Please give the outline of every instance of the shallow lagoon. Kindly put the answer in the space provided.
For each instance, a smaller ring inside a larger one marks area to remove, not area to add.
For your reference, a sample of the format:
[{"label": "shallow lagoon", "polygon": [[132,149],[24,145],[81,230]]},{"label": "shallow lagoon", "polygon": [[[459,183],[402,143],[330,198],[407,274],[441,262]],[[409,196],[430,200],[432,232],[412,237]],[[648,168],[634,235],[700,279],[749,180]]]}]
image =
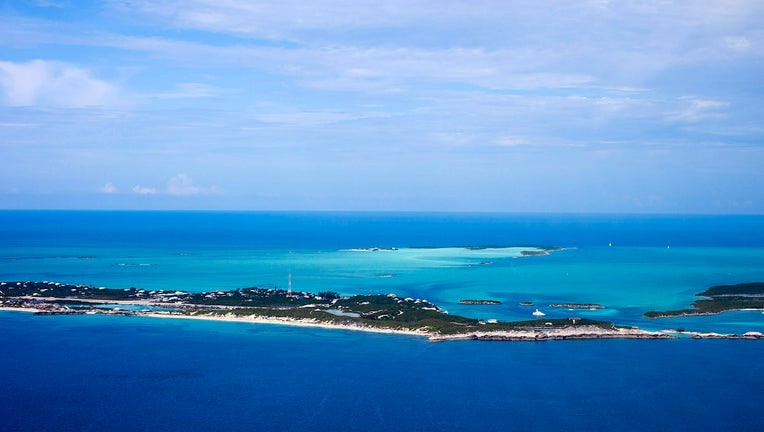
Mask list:
[{"label": "shallow lagoon", "polygon": [[[55,248],[36,246],[5,248],[0,278],[4,280],[53,280],[59,282],[92,284],[98,286],[200,291],[246,287],[286,287],[288,272],[293,274],[293,289],[314,292],[329,290],[343,294],[394,293],[406,297],[428,299],[451,313],[487,319],[525,320],[537,306],[551,318],[579,316],[656,329],[678,326],[671,319],[651,320],[641,317],[647,310],[685,309],[695,299],[694,295],[712,285],[764,280],[764,247],[620,247],[596,246],[574,247],[553,252],[547,256],[520,256],[520,249],[512,248],[476,250],[461,248],[400,248],[394,251],[367,252],[340,250],[235,249],[211,248],[207,245],[179,250],[144,248],[83,247]],[[709,323],[725,322],[725,328],[740,331],[764,331],[764,314],[749,313],[737,330],[727,317],[708,317],[702,320],[685,320],[687,330],[710,330]],[[601,303],[606,309],[592,311],[548,308],[549,303]],[[460,305],[459,299],[498,299],[502,305]],[[519,306],[520,301],[534,301],[535,307]],[[144,266],[123,266],[127,261],[148,264]]]}]

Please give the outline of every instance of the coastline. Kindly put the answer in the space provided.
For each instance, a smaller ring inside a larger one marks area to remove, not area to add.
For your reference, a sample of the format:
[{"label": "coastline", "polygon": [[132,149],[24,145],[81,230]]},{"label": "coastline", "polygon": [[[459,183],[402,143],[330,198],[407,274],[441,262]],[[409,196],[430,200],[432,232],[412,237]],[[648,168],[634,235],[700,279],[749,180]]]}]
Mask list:
[{"label": "coastline", "polygon": [[[428,332],[413,330],[401,330],[378,328],[354,325],[341,325],[317,322],[317,321],[304,320],[282,317],[268,317],[256,316],[242,317],[215,315],[191,315],[173,314],[157,312],[143,312],[139,311],[129,316],[169,319],[183,319],[226,322],[234,322],[254,324],[264,324],[341,330],[361,331],[365,332],[376,333],[397,334],[422,337],[430,337],[434,334]],[[0,306],[0,311],[14,312],[35,313],[46,312],[41,309],[16,307]],[[92,313],[102,315],[124,316],[126,315],[104,312]],[[79,314],[80,315],[87,315],[87,313]]]},{"label": "coastline", "polygon": [[672,339],[676,337],[663,332],[652,332],[648,330],[619,328],[611,330],[605,329],[595,326],[579,326],[562,328],[529,330],[519,330],[492,332],[475,332],[451,335],[438,335],[430,337],[430,341],[472,340],[489,341],[535,341],[558,340],[605,339]]},{"label": "coastline", "polygon": [[155,318],[170,319],[186,319],[197,320],[259,324],[282,325],[288,326],[357,331],[376,333],[397,334],[422,337],[429,337],[433,334],[427,332],[414,330],[401,330],[378,328],[348,324],[344,325],[324,323],[305,319],[298,319],[283,317],[269,317],[255,316],[241,317],[221,315],[184,315],[153,312],[143,313],[142,312],[135,315]]},{"label": "coastline", "polygon": [[4,306],[0,306],[0,311],[21,312],[32,313],[36,313],[41,311],[42,310],[31,308],[10,307]]},{"label": "coastline", "polygon": [[670,314],[672,313],[661,313],[657,315],[646,316],[650,319],[657,319],[674,318],[683,317],[706,316],[711,316],[723,314],[727,312],[754,311],[760,311],[764,314],[764,308],[732,308],[734,309],[729,309],[717,311],[683,311],[680,313]]},{"label": "coastline", "polygon": [[[421,337],[425,337],[431,342],[437,342],[463,340],[499,341],[534,341],[592,339],[670,339],[675,337],[663,332],[653,332],[636,329],[622,329],[608,330],[593,326],[568,327],[559,329],[544,329],[485,332],[472,332],[446,335],[420,330],[402,330],[345,324],[330,324],[307,319],[299,319],[283,317],[242,316],[208,314],[202,315],[189,315],[154,312],[137,312],[129,316],[169,319],[182,319],[259,324],[281,325],[332,330],[341,330],[360,331],[372,333],[394,334]],[[28,308],[0,307],[0,311],[10,311],[34,313],[43,310]],[[119,315],[106,312],[98,312],[99,315]]]},{"label": "coastline", "polygon": [[662,311],[650,311],[643,313],[646,318],[661,318],[695,316],[714,315],[732,311],[764,311],[764,282],[748,282],[731,285],[715,285],[695,295],[706,298],[693,301],[690,309],[685,309]]},{"label": "coastline", "polygon": [[[47,281],[13,281],[0,283],[0,310],[32,312],[37,315],[100,315],[139,316],[277,325],[404,335],[424,337],[433,342],[457,340],[504,341],[535,341],[585,339],[667,339],[676,337],[747,339],[762,339],[764,335],[753,330],[742,334],[707,334],[668,330],[654,331],[618,325],[611,322],[578,317],[537,319],[500,322],[494,319],[484,320],[449,314],[428,300],[403,297],[393,294],[362,294],[344,297],[333,291],[314,293],[264,288],[254,287],[193,293],[182,291],[150,291],[134,288],[124,289],[65,284]],[[497,300],[467,299],[460,302],[471,304],[501,304]],[[596,303],[557,303],[549,306],[596,307]],[[676,312],[710,312],[701,310],[684,310]]]},{"label": "coastline", "polygon": [[[127,316],[132,316],[165,319],[180,319],[257,324],[264,324],[335,330],[359,331],[371,333],[392,334],[427,338],[429,342],[464,341],[519,341],[534,342],[568,340],[614,339],[638,339],[643,340],[687,338],[699,339],[764,340],[764,334],[757,332],[747,332],[743,334],[727,334],[711,332],[678,332],[670,330],[653,331],[631,328],[604,329],[596,326],[583,326],[546,329],[542,328],[504,331],[477,331],[453,334],[442,334],[420,330],[403,330],[346,324],[333,324],[307,319],[298,319],[285,317],[241,316],[211,314],[195,315],[172,314],[153,311],[139,311]],[[0,311],[35,313],[45,311],[41,309],[0,306]],[[100,311],[90,314],[124,316],[123,314]]]}]

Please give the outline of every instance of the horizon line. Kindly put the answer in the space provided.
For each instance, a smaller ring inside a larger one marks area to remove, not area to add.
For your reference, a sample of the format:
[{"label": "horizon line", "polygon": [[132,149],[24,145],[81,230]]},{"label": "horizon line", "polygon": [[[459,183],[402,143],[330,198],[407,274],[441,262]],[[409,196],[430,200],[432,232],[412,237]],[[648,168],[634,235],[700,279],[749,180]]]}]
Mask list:
[{"label": "horizon line", "polygon": [[126,212],[189,213],[259,213],[264,214],[285,213],[368,214],[431,214],[474,215],[537,215],[600,216],[764,216],[764,213],[719,213],[697,212],[633,212],[605,211],[529,211],[491,210],[401,210],[396,209],[388,210],[340,209],[144,209],[117,208],[113,209],[95,208],[0,208],[0,212]]}]

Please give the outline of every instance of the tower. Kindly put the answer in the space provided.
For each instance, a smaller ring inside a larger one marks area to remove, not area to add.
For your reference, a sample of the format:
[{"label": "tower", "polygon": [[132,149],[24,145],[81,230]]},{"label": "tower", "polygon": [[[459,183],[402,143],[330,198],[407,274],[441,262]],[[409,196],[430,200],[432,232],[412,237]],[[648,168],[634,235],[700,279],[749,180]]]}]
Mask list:
[{"label": "tower", "polygon": [[290,271],[288,274],[288,287],[287,296],[291,296],[292,292],[292,276]]}]

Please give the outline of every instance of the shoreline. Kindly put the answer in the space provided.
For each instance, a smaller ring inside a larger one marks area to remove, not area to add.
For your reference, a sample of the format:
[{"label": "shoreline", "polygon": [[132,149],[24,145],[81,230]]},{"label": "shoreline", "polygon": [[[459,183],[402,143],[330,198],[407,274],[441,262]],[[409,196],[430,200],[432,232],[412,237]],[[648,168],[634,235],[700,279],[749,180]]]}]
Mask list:
[{"label": "shoreline", "polygon": [[[166,319],[184,319],[209,321],[280,325],[309,328],[317,328],[329,330],[344,330],[386,334],[394,334],[421,337],[427,338],[429,342],[438,342],[462,340],[499,341],[538,341],[561,340],[602,339],[671,339],[675,337],[663,332],[654,332],[636,329],[625,329],[607,330],[593,326],[569,327],[558,329],[535,329],[489,332],[472,332],[446,335],[420,330],[402,330],[353,325],[349,324],[335,324],[323,323],[310,320],[279,317],[265,317],[257,316],[241,317],[221,315],[188,315],[153,312],[136,312],[130,316]],[[32,308],[0,307],[0,311],[9,311],[33,313],[45,311]],[[104,312],[98,312],[97,315],[106,315],[125,316],[120,314]]]},{"label": "shoreline", "polygon": [[604,339],[673,339],[677,338],[662,331],[654,332],[638,329],[630,329],[622,328],[609,330],[594,326],[581,326],[550,329],[501,331],[497,332],[475,332],[451,335],[438,335],[431,337],[429,341],[475,340],[484,341],[532,341],[565,340]]},{"label": "shoreline", "polygon": [[723,314],[727,312],[755,311],[757,311],[764,313],[764,308],[737,308],[735,309],[729,309],[718,311],[710,312],[706,311],[690,312],[686,312],[675,314],[664,314],[653,316],[645,316],[649,319],[658,320],[656,319],[675,318],[687,317],[702,316],[713,316]]},{"label": "shoreline", "polygon": [[21,312],[34,313],[41,312],[41,310],[32,308],[9,307],[6,306],[0,306],[0,311]]},{"label": "shoreline", "polygon": [[397,334],[422,337],[431,337],[432,333],[414,330],[401,330],[378,328],[364,326],[350,325],[343,325],[324,323],[313,321],[290,318],[278,317],[264,317],[260,316],[240,317],[220,315],[191,315],[169,314],[153,312],[144,313],[140,312],[135,315],[154,318],[169,319],[185,319],[209,321],[232,322],[255,324],[283,325],[287,326],[328,329],[333,330],[342,330],[361,331],[375,333]]},{"label": "shoreline", "polygon": [[[412,330],[401,330],[367,327],[352,325],[340,325],[288,318],[278,317],[240,317],[205,315],[193,315],[171,314],[155,312],[145,312],[139,311],[127,316],[144,317],[166,319],[185,319],[207,321],[232,322],[255,324],[264,324],[339,330],[361,331],[375,333],[397,334],[422,337],[431,337],[434,333]],[[41,309],[0,306],[0,311],[32,313],[46,312]],[[75,315],[91,315],[126,316],[122,314],[103,312],[95,313],[80,313]]]},{"label": "shoreline", "polygon": [[[318,322],[312,320],[281,317],[269,317],[255,316],[241,317],[221,315],[189,315],[165,313],[153,311],[138,311],[127,316],[145,317],[163,319],[179,319],[256,324],[266,324],[330,330],[343,330],[385,334],[394,334],[427,338],[428,342],[465,341],[518,341],[534,342],[572,340],[619,339],[661,340],[685,337],[695,339],[760,340],[764,340],[764,334],[753,331],[742,334],[726,334],[711,332],[696,332],[692,331],[680,332],[669,330],[652,331],[632,328],[619,328],[611,330],[593,326],[568,327],[549,329],[527,329],[487,332],[478,331],[453,334],[441,334],[419,330],[402,330],[345,324],[333,324]],[[0,311],[35,313],[45,311],[40,309],[0,306]],[[125,314],[100,312],[90,314],[117,316],[126,316]],[[77,314],[86,316],[88,313]]]},{"label": "shoreline", "polygon": [[[12,281],[0,283],[0,309],[30,312],[37,315],[99,315],[142,316],[165,319],[170,318],[258,324],[286,325],[298,327],[355,331],[425,337],[434,342],[451,340],[536,341],[578,339],[662,339],[683,337],[682,333],[656,329],[648,330],[637,327],[619,326],[612,322],[580,317],[533,319],[500,322],[494,319],[484,320],[449,314],[426,299],[403,298],[395,294],[361,294],[343,297],[332,291],[314,293],[285,290],[253,287],[192,293],[175,290],[148,291],[132,287],[124,289],[65,284],[47,281]],[[603,307],[596,303],[562,302],[549,305],[560,307]],[[501,304],[495,299],[467,298],[460,303],[479,304]],[[764,338],[759,332],[749,332],[744,335],[718,335],[729,338]],[[702,313],[709,311],[684,310],[673,312]],[[748,309],[756,304],[735,305]],[[683,336],[699,337],[688,333]]]}]

